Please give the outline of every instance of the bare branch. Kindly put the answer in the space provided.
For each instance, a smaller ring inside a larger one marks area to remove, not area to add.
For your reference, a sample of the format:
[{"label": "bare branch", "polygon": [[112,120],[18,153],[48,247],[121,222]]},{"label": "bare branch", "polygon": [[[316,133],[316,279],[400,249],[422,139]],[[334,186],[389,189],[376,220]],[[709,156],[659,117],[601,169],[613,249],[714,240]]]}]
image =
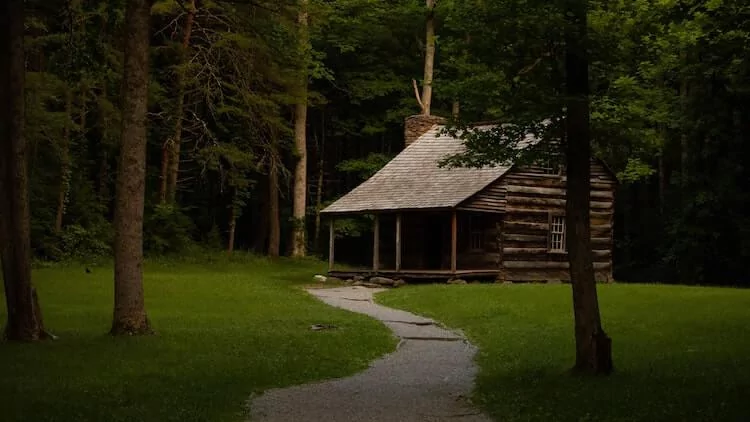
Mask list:
[{"label": "bare branch", "polygon": [[417,82],[415,79],[412,79],[415,95],[418,103],[422,111],[423,109],[424,111],[424,105],[421,99]]}]

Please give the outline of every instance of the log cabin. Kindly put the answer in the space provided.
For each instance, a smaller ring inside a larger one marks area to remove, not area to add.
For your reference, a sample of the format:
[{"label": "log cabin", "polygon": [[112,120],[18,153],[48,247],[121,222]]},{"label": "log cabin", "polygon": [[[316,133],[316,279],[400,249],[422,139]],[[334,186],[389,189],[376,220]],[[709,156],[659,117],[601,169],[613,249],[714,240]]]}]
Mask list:
[{"label": "log cabin", "polygon": [[[418,115],[405,120],[405,149],[373,176],[323,210],[321,214],[330,218],[329,275],[344,278],[360,275],[365,277],[378,276],[406,279],[490,278],[500,282],[568,282],[569,278],[565,225],[566,175],[563,166],[509,164],[502,166],[471,168],[442,167],[438,164],[442,159],[465,150],[463,140],[444,133],[445,120],[439,117]],[[613,221],[616,177],[600,159],[591,160],[591,244],[597,282],[612,282]],[[367,214],[373,217],[372,266],[367,268],[335,269],[335,218],[353,214]]]}]

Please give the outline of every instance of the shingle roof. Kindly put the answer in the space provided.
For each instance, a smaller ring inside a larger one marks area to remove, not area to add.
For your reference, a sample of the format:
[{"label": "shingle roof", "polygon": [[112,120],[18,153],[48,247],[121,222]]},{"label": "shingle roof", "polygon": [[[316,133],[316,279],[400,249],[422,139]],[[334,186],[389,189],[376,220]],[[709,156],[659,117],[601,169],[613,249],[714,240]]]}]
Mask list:
[{"label": "shingle roof", "polygon": [[510,169],[510,165],[502,167],[462,168],[439,167],[438,162],[451,155],[464,151],[463,140],[441,133],[444,126],[436,125],[406,148],[372,177],[326,208],[321,212],[329,214],[336,214],[381,211],[453,208],[503,175]]}]

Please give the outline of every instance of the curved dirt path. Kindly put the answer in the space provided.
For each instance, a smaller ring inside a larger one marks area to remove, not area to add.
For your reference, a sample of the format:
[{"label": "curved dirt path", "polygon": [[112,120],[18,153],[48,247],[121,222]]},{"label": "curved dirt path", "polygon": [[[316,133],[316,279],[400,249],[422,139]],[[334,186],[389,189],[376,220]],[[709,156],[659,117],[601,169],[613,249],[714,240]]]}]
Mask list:
[{"label": "curved dirt path", "polygon": [[344,287],[331,289],[310,289],[309,292],[330,305],[368,315],[381,321],[391,329],[401,340],[396,351],[376,361],[365,371],[350,377],[268,391],[251,401],[250,421],[281,422],[303,421],[348,422],[380,421],[387,422],[432,422],[445,421],[468,422],[491,422],[489,418],[472,406],[467,399],[473,387],[476,370],[473,360],[476,350],[462,335],[439,327],[434,321],[407,312],[384,307],[373,302],[373,294],[383,290],[360,287]]}]

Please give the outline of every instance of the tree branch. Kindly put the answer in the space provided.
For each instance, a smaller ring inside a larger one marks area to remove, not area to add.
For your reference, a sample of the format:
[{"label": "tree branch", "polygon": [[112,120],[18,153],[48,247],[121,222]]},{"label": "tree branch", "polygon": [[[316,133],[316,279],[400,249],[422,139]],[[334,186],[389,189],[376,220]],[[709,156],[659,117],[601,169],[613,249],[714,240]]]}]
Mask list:
[{"label": "tree branch", "polygon": [[424,105],[421,99],[417,82],[415,79],[412,79],[416,99],[422,111],[423,109],[424,111]]}]

